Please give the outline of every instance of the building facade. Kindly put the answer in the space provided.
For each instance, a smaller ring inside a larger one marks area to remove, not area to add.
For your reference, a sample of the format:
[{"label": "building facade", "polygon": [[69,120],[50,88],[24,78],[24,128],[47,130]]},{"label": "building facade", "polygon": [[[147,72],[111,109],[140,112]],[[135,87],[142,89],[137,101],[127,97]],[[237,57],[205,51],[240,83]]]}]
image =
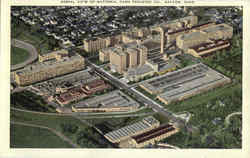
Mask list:
[{"label": "building facade", "polygon": [[[76,55],[69,57],[62,57],[59,59],[54,60],[56,61],[48,61],[35,64],[21,70],[15,72],[15,80],[18,85],[28,85],[37,82],[49,79],[58,76],[73,72],[84,69],[85,68],[85,64],[84,59],[83,57],[77,54]],[[45,59],[47,60],[49,57]],[[43,60],[44,59],[40,60],[43,61]]]}]

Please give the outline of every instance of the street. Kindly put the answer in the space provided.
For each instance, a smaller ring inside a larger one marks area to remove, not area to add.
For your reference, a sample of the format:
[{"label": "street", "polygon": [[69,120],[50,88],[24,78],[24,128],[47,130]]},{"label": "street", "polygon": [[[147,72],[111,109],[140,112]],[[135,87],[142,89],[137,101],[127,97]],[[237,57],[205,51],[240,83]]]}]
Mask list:
[{"label": "street", "polygon": [[179,119],[180,118],[175,117],[175,115],[171,112],[167,110],[159,104],[149,98],[132,87],[128,86],[127,84],[122,82],[118,79],[106,72],[101,68],[97,66],[92,63],[87,59],[86,58],[86,63],[99,75],[104,78],[108,79],[114,85],[120,89],[124,89],[126,91],[130,94],[131,94],[135,97],[141,102],[148,105],[149,106],[154,110],[160,113],[169,119],[174,122],[178,125],[184,125],[185,123],[184,121]]}]

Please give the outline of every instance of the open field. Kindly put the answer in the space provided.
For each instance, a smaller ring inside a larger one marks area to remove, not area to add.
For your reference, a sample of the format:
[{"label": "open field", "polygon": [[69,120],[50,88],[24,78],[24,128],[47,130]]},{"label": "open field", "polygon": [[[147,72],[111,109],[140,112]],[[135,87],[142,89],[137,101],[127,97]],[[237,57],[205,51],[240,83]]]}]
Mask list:
[{"label": "open field", "polygon": [[29,112],[25,112],[13,110],[11,110],[11,121],[21,122],[31,124],[45,126],[60,132],[70,139],[74,143],[79,145],[84,148],[97,148],[108,147],[106,143],[100,142],[103,141],[99,139],[100,136],[92,127],[88,126],[86,121],[77,119],[70,116],[60,116],[50,115],[34,114]]},{"label": "open field", "polygon": [[[27,123],[45,126],[54,129],[63,133],[63,129],[61,127],[62,124],[70,124],[78,126],[79,130],[87,128],[87,125],[84,124],[78,120],[70,116],[54,116],[48,115],[34,114],[32,113],[19,111],[11,110],[11,121],[15,121]],[[67,135],[67,134],[65,135],[72,139],[73,143],[74,142],[76,138],[75,137],[72,133],[72,135]]]},{"label": "open field", "polygon": [[60,138],[51,132],[45,129],[38,128],[26,126],[21,125],[11,124],[10,129],[10,147],[13,148],[69,148],[73,147],[69,144],[60,139]]},{"label": "open field", "polygon": [[23,62],[29,58],[29,52],[27,50],[20,48],[15,47],[11,47],[11,65],[15,65]]}]

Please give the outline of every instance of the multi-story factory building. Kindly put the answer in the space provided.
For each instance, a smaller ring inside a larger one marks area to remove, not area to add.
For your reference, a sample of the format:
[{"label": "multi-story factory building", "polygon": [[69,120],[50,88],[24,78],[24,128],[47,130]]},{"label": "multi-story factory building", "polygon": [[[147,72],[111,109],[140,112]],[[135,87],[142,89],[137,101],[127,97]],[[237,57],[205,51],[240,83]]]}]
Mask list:
[{"label": "multi-story factory building", "polygon": [[122,40],[122,35],[118,34],[119,35],[114,35],[105,37],[101,37],[88,39],[83,40],[84,50],[87,52],[92,53],[97,52],[102,49],[105,48],[113,46],[121,42]]},{"label": "multi-story factory building", "polygon": [[52,59],[53,55],[54,54],[42,56],[39,57],[41,62],[31,65],[30,66],[16,72],[15,73],[15,80],[18,85],[28,85],[36,82],[45,80],[58,76],[84,69],[85,65],[84,58],[81,56],[77,54],[72,55],[68,55],[65,51],[62,51],[63,53],[54,52],[57,54]]},{"label": "multi-story factory building", "polygon": [[128,68],[133,68],[140,65],[144,65],[146,61],[147,57],[147,49],[146,47],[142,45],[138,46],[135,41],[134,43],[125,44],[114,47],[109,48],[110,54],[109,53],[110,59],[110,63],[111,69],[120,73],[126,72]]}]

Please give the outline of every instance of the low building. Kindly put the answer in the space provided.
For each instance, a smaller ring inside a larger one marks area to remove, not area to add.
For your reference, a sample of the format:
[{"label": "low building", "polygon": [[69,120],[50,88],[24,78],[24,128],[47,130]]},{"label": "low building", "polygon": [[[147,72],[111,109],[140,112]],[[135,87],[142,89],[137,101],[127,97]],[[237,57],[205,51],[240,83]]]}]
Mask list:
[{"label": "low building", "polygon": [[140,134],[133,136],[125,142],[122,143],[120,147],[125,148],[140,148],[144,147],[148,145],[152,145],[159,141],[164,139],[178,132],[180,130],[174,126],[170,124],[165,124],[146,132],[144,132]]},{"label": "low building", "polygon": [[[217,72],[203,64],[199,63],[199,64],[192,65],[176,71],[167,73],[167,74],[157,77],[152,80],[140,84],[140,87],[147,91],[148,93],[153,94],[157,94],[159,99],[165,103],[167,103],[171,100],[183,98],[187,97],[189,93],[192,94],[198,94],[200,91],[212,88],[212,87],[221,85],[230,82],[229,78]],[[164,101],[164,100],[168,100],[169,101]],[[173,99],[168,99],[171,98]]]},{"label": "low building", "polygon": [[90,95],[94,93],[102,91],[108,88],[110,88],[110,85],[105,83],[103,80],[99,79],[98,79],[96,80],[95,80],[83,85],[82,88],[84,92],[88,95]]},{"label": "low building", "polygon": [[81,87],[76,87],[74,88],[73,88],[69,90],[66,92],[62,93],[58,96],[55,97],[55,99],[59,104],[63,106],[72,102],[75,101],[82,99],[88,96],[86,95]]},{"label": "low building", "polygon": [[139,66],[135,68],[132,68],[128,69],[128,71],[124,73],[124,77],[130,81],[134,81],[136,82],[142,79],[147,76],[153,76],[155,74],[155,70],[150,66],[147,64],[142,65],[144,66]]},{"label": "low building", "polygon": [[230,26],[226,24],[217,24],[219,25],[213,24],[209,24],[211,25],[206,25],[206,27],[201,27],[193,28],[188,32],[177,37],[176,40],[176,45],[180,48],[186,51],[188,48],[193,47],[200,44],[209,43],[214,40],[227,40],[232,38],[233,34],[233,28]]},{"label": "low building", "polygon": [[104,135],[104,137],[110,141],[110,142],[114,143],[118,143],[122,142],[127,139],[131,138],[133,136],[143,133],[147,131],[149,131],[156,128],[160,126],[160,122],[153,117],[151,116],[144,118],[142,121],[135,123],[131,125],[126,126],[117,130],[110,132]]},{"label": "low building", "polygon": [[66,56],[68,56],[69,53],[68,52],[66,49],[62,49],[60,50],[59,50],[52,52],[40,55],[42,54],[39,54],[38,57],[39,62],[43,62],[54,59],[59,60]]},{"label": "low building", "polygon": [[72,106],[72,111],[77,112],[122,112],[135,110],[139,107],[139,103],[138,103],[120,91],[113,91],[113,92],[92,98],[86,100],[78,103]]},{"label": "low building", "polygon": [[226,48],[230,46],[230,42],[226,40],[227,41],[222,40],[219,40],[215,41],[209,42],[194,46],[189,48],[187,52],[188,53],[194,56],[199,58],[206,57],[212,54],[213,54],[213,52]]},{"label": "low building", "polygon": [[[158,82],[157,85],[162,87],[161,89],[162,91],[157,97],[160,101],[166,104],[168,104],[172,102],[177,101],[183,100],[189,97],[196,95],[214,88],[228,83],[232,81],[227,77],[213,70],[202,64],[195,64],[197,65],[190,66],[183,69],[182,70],[172,74],[167,75],[165,80],[162,80],[162,82]],[[183,75],[178,75],[178,73],[179,73]]]}]

